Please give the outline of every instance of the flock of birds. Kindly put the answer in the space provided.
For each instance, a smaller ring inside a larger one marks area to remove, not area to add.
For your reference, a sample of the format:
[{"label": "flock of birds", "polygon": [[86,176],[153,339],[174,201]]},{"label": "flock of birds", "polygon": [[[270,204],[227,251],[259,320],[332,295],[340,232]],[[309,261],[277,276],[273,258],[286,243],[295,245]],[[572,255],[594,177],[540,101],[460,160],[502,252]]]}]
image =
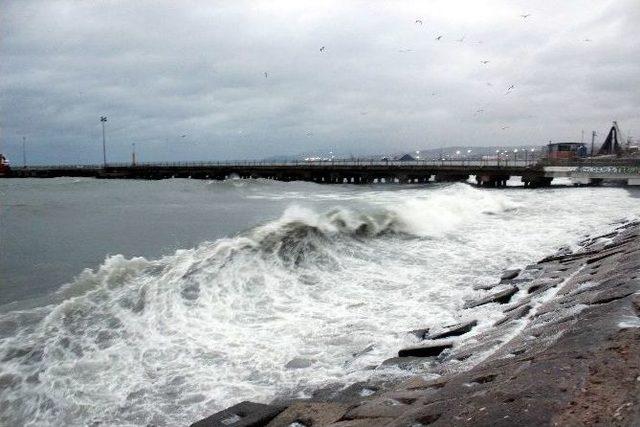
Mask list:
[{"label": "flock of birds", "polygon": [[[504,95],[508,95],[517,88],[514,84],[510,84],[507,88]],[[526,20],[533,14],[529,13],[518,15],[524,21]],[[414,52],[416,51],[412,49],[400,49],[399,52],[403,53]],[[422,19],[416,17],[415,24],[419,26],[423,25]],[[441,41],[445,35],[440,34],[435,37],[435,41]],[[463,43],[465,40],[465,34],[460,38],[455,40],[456,42]],[[326,53],[326,46],[322,46],[318,49],[320,53]],[[486,65],[490,63],[490,60],[482,60],[479,62],[483,65]],[[475,114],[480,114],[486,111],[482,108],[477,110]],[[506,130],[510,128],[510,126],[502,126],[501,130]],[[586,38],[582,41],[586,42],[590,42],[593,40]],[[439,93],[435,92],[431,92],[431,96],[435,96]],[[268,73],[264,71],[264,77],[268,78]],[[475,41],[474,43],[478,44],[482,44],[482,41]],[[493,86],[493,83],[487,82],[487,86]],[[307,136],[313,135],[312,133],[308,131]],[[361,114],[366,116],[366,112],[362,112]]]}]

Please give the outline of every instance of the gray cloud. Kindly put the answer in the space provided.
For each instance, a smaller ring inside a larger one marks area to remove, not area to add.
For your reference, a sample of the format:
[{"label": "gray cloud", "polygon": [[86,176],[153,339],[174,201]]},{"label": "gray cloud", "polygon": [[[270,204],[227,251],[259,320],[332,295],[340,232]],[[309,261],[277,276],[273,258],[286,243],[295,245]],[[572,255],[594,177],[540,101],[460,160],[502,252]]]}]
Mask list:
[{"label": "gray cloud", "polygon": [[[101,154],[100,115],[108,115],[108,148],[111,161],[128,161],[131,144],[135,142],[142,161],[250,158],[324,150],[345,154],[401,151],[449,145],[539,145],[550,139],[579,139],[581,129],[605,131],[614,118],[631,134],[640,130],[640,36],[635,30],[640,17],[638,0],[603,0],[590,2],[588,8],[579,0],[535,2],[496,0],[486,2],[438,0],[415,6],[414,2],[211,2],[21,1],[4,2],[0,8],[0,78],[1,150],[19,160],[22,135],[27,136],[31,162],[100,162]],[[532,13],[526,20],[519,17],[521,13]]]}]

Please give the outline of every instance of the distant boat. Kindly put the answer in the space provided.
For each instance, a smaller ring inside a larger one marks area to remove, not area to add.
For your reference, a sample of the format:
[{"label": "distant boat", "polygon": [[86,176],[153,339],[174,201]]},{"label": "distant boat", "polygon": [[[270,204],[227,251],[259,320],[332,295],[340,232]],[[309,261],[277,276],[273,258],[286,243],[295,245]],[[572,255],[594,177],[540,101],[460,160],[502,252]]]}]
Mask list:
[{"label": "distant boat", "polygon": [[0,176],[4,176],[9,174],[10,170],[10,165],[8,160],[4,155],[0,153]]}]

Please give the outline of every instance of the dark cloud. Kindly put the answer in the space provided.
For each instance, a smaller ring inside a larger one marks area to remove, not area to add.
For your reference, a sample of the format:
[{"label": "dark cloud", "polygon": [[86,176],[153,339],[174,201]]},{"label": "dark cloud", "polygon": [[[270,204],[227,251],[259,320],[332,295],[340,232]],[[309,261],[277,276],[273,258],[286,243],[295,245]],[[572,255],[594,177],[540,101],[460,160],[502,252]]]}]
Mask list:
[{"label": "dark cloud", "polygon": [[258,158],[278,154],[293,154],[323,149],[345,154],[402,151],[446,145],[542,144],[550,139],[578,139],[582,129],[604,131],[614,118],[631,133],[640,129],[640,35],[636,30],[640,12],[638,0],[591,1],[588,8],[579,0],[535,2],[498,0],[485,2],[440,0],[417,5],[412,2],[205,2],[19,1],[0,4],[0,110],[2,131],[0,149],[19,160],[22,135],[27,135],[32,162],[99,162],[101,158],[100,115],[107,115],[109,159],[126,162],[133,142],[142,160]]}]

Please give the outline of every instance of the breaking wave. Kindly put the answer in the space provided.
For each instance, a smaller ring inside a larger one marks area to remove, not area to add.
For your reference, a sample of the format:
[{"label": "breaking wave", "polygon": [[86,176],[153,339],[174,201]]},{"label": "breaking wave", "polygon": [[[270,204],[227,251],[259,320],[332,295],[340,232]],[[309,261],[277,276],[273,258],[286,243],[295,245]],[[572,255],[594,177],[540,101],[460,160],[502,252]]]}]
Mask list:
[{"label": "breaking wave", "polygon": [[[264,401],[278,391],[316,386],[358,375],[357,380],[407,338],[397,334],[425,314],[425,304],[431,300],[430,316],[452,317],[451,304],[461,300],[467,289],[449,290],[447,304],[437,302],[438,285],[434,282],[427,292],[419,279],[424,273],[418,248],[413,254],[410,247],[442,238],[462,224],[484,214],[500,214],[516,207],[501,196],[454,185],[445,190],[388,207],[372,205],[366,212],[337,208],[321,213],[294,205],[279,218],[232,237],[208,243],[155,260],[111,256],[95,271],[87,270],[58,291],[58,303],[32,310],[16,311],[0,314],[0,425],[32,423],[57,425],[116,424],[183,425],[244,397]],[[393,291],[394,298],[383,297]]]}]

